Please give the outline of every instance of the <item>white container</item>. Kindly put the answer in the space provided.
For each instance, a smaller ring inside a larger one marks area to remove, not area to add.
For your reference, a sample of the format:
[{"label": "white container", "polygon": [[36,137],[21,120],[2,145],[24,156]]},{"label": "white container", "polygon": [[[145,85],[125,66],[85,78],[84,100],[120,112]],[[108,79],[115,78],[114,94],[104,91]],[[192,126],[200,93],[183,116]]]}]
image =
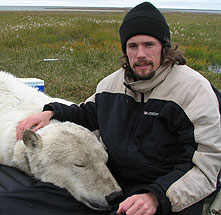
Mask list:
[{"label": "white container", "polygon": [[18,78],[22,83],[27,84],[27,85],[38,89],[39,91],[44,92],[44,80],[39,79],[35,78]]}]

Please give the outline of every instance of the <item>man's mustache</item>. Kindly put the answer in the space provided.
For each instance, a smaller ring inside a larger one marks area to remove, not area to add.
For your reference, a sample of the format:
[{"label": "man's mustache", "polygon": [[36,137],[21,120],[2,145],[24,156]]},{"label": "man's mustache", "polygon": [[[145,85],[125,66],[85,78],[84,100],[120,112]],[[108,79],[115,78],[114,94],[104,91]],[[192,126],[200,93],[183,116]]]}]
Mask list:
[{"label": "man's mustache", "polygon": [[154,66],[154,65],[153,61],[149,60],[139,60],[133,64],[134,67],[138,66],[151,65],[153,68]]}]

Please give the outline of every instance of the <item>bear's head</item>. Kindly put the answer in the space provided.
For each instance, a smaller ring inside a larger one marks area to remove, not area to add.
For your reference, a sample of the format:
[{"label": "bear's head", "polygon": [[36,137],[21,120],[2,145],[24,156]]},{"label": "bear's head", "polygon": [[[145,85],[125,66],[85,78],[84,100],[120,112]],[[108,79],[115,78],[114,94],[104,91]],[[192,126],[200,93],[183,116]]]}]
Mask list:
[{"label": "bear's head", "polygon": [[106,210],[111,208],[110,203],[108,200],[110,196],[115,197],[119,197],[121,194],[121,189],[113,177],[106,165],[108,157],[107,153],[101,143],[94,134],[85,128],[70,122],[66,122],[62,123],[53,123],[41,129],[36,133],[31,130],[25,130],[23,134],[23,141],[26,147],[26,154],[30,171],[35,177],[45,182],[50,182],[62,188],[66,189],[79,201],[93,209],[100,210]]}]

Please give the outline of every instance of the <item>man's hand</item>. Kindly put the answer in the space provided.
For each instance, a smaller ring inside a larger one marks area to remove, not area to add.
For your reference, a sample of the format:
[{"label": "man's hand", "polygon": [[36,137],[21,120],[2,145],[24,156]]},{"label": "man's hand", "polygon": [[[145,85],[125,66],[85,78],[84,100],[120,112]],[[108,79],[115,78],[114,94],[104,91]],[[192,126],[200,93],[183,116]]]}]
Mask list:
[{"label": "man's hand", "polygon": [[21,141],[24,130],[29,129],[33,129],[31,130],[36,131],[41,128],[49,124],[49,122],[51,118],[54,114],[54,112],[52,111],[45,111],[40,113],[29,117],[23,120],[19,121],[19,122],[16,128],[16,139]]},{"label": "man's hand", "polygon": [[153,215],[156,213],[159,203],[156,197],[153,193],[147,193],[143,194],[139,194],[129,197],[119,205],[119,209],[117,210],[117,214],[124,213],[127,215]]}]

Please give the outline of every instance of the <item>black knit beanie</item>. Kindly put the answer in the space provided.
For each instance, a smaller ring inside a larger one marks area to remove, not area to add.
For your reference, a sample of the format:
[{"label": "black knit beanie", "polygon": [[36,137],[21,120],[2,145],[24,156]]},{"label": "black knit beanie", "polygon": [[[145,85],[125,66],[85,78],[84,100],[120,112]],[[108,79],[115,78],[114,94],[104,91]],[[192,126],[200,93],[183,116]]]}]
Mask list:
[{"label": "black knit beanie", "polygon": [[122,50],[125,55],[126,53],[126,46],[127,40],[136,35],[149,35],[154,37],[161,41],[162,45],[168,42],[170,42],[170,33],[169,26],[168,26],[164,17],[159,10],[150,3],[149,2],[145,2],[138,5],[129,11],[126,15],[124,19],[120,28],[120,34]]}]

